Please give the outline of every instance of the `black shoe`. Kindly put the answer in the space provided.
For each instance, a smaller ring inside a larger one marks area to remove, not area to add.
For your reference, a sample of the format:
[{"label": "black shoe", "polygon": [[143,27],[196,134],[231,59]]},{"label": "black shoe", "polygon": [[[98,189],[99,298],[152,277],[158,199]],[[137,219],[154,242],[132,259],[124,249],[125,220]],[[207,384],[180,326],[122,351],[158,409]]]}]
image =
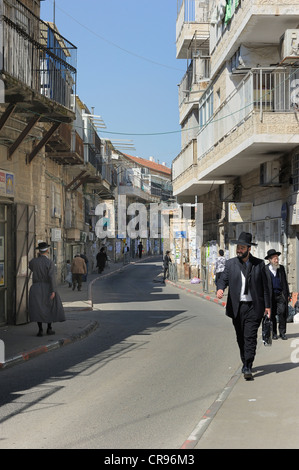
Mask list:
[{"label": "black shoe", "polygon": [[274,333],[273,334],[272,339],[275,340],[277,340],[278,339],[278,335]]},{"label": "black shoe", "polygon": [[244,379],[250,381],[248,380],[253,380],[253,377],[251,369],[249,368],[244,367],[244,372],[243,370],[244,375]]},{"label": "black shoe", "polygon": [[73,286],[72,288],[73,292],[75,290],[75,286]]},{"label": "black shoe", "polygon": [[54,335],[55,333],[56,332],[51,329],[53,328],[48,328],[47,331],[47,335]]},{"label": "black shoe", "polygon": [[43,335],[43,330],[39,330],[37,334],[38,337],[42,337]]},{"label": "black shoe", "polygon": [[280,337],[282,340],[287,340],[287,336],[285,334],[281,334]]}]

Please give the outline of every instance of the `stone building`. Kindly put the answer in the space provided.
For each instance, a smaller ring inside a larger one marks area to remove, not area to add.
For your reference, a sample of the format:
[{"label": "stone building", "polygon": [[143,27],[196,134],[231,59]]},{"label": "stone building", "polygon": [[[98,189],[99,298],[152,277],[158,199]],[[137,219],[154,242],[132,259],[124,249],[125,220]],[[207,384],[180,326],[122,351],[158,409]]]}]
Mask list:
[{"label": "stone building", "polygon": [[40,240],[50,244],[50,255],[56,266],[58,283],[65,277],[65,262],[77,253],[87,251],[94,242],[94,209],[101,198],[110,197],[110,187],[112,180],[112,170],[101,173],[103,159],[110,159],[103,152],[102,144],[97,132],[97,119],[76,95],[76,70],[77,47],[60,34],[55,25],[40,20],[40,0],[3,0],[1,4],[0,17],[0,63],[0,324],[10,323],[19,324],[28,322],[28,296],[31,280],[27,262],[36,255],[35,248]]},{"label": "stone building", "polygon": [[277,1],[249,0],[181,0],[178,4],[177,29],[177,59],[187,59],[187,71],[179,87],[180,120],[182,131],[182,150],[173,162],[173,190],[179,202],[203,202],[204,243],[202,265],[212,265],[219,248],[227,249],[227,256],[235,255],[235,246],[230,243],[242,230],[251,231],[258,246],[252,253],[264,259],[268,249],[274,248],[282,253],[281,262],[286,266],[291,290],[297,293],[299,289],[298,259],[299,255],[298,200],[298,171],[299,137],[298,128],[299,30],[299,2],[286,0]]}]

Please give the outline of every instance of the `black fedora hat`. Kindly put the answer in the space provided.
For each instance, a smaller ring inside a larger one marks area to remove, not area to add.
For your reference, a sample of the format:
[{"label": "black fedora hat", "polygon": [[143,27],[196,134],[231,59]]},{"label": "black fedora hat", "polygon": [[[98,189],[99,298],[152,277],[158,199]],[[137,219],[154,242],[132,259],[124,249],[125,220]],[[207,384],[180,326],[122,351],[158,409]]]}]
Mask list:
[{"label": "black fedora hat", "polygon": [[238,240],[232,240],[232,244],[233,243],[240,245],[254,246],[258,246],[257,245],[256,243],[252,243],[252,234],[247,232],[241,232],[241,233]]},{"label": "black fedora hat", "polygon": [[47,251],[47,249],[51,246],[49,245],[45,242],[40,242],[36,248],[37,249],[41,251]]},{"label": "black fedora hat", "polygon": [[267,251],[267,257],[266,255],[265,260],[267,260],[273,256],[276,255],[280,256],[281,254],[281,252],[277,252],[275,249],[271,249]]}]

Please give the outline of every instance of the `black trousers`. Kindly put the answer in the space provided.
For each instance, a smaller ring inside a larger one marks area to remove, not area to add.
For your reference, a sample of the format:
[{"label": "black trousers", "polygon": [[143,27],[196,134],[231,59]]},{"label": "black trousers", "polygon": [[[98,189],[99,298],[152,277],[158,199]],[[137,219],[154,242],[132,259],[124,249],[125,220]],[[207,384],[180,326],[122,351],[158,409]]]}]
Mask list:
[{"label": "black trousers", "polygon": [[169,267],[164,267],[164,271],[163,280],[164,282],[167,277],[168,280],[169,274]]},{"label": "black trousers", "polygon": [[258,329],[262,320],[258,317],[254,311],[252,302],[240,302],[238,313],[236,318],[233,318],[233,323],[236,333],[237,341],[239,348],[240,352],[240,356],[244,367],[251,368],[256,354],[257,338]]},{"label": "black trousers", "polygon": [[277,321],[276,316],[278,316],[279,326],[279,331],[280,335],[282,335],[286,334],[286,321],[287,317],[286,312],[286,301],[284,296],[282,293],[276,294],[274,292],[272,299],[271,319],[273,326],[273,334],[277,334]]}]

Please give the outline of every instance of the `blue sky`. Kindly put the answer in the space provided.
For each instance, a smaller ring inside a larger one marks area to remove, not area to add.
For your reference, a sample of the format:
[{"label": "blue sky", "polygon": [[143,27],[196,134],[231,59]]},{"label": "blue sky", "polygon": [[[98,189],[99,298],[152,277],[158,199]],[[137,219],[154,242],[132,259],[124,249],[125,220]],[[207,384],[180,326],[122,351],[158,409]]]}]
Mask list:
[{"label": "blue sky", "polygon": [[[98,132],[100,136],[116,140],[132,140],[136,150],[127,150],[126,153],[148,159],[151,155],[160,163],[165,162],[170,168],[172,160],[180,153],[180,133],[178,103],[178,85],[186,70],[186,61],[176,59],[176,32],[177,0],[55,0],[55,22],[61,34],[78,48],[77,57],[77,94],[90,110],[93,106],[95,115],[101,115],[107,127],[106,131],[113,133]],[[41,3],[41,18],[45,21],[53,21],[53,0],[46,0]]]}]

